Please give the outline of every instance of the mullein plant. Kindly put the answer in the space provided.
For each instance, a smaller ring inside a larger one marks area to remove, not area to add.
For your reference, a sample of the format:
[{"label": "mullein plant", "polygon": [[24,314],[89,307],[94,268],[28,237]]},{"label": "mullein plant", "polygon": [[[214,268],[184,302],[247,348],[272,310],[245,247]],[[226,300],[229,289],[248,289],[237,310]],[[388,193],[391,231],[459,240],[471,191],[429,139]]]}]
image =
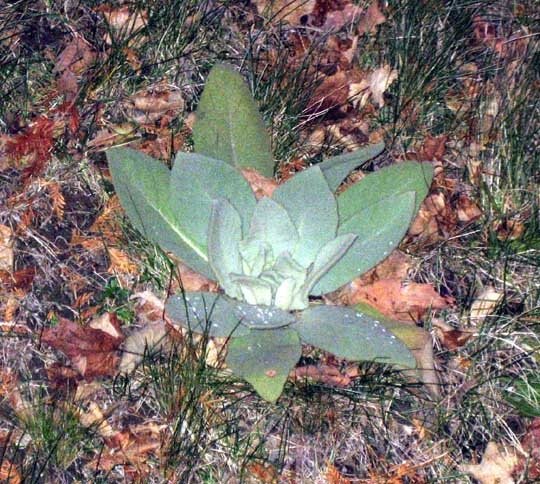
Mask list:
[{"label": "mullein plant", "polygon": [[274,401],[279,397],[289,374],[299,360],[303,343],[320,348],[342,358],[355,361],[376,361],[408,368],[415,368],[414,354],[378,318],[347,307],[323,305],[313,299],[337,289],[381,262],[400,243],[429,188],[433,173],[430,163],[405,162],[373,172],[337,196],[335,191],[350,172],[381,152],[384,144],[371,145],[355,152],[331,158],[300,172],[276,188],[271,196],[257,200],[241,169],[254,169],[268,178],[275,172],[269,137],[249,90],[238,73],[228,65],[217,65],[211,71],[199,104],[194,129],[194,153],[177,153],[172,169],[140,152],[124,148],[110,149],[107,154],[116,192],[132,224],[150,240],[176,255],[191,268],[220,283],[223,293],[187,292],[170,297],[165,308],[172,319],[191,331],[230,339],[225,362],[232,371],[249,382],[265,400]]}]

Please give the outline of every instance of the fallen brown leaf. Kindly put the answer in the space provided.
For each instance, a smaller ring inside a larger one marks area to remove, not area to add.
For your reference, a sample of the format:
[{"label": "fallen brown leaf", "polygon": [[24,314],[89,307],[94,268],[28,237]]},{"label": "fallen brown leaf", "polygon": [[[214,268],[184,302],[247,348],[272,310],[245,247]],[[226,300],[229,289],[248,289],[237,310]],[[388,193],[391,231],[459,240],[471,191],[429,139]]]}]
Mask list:
[{"label": "fallen brown leaf", "polygon": [[346,287],[347,295],[347,304],[352,305],[360,303],[366,303],[374,307],[389,319],[408,322],[421,320],[430,309],[445,309],[453,303],[453,298],[440,296],[431,284],[410,283],[405,285],[401,279],[390,279],[380,280],[368,285],[363,286],[360,279],[355,279]]},{"label": "fallen brown leaf", "polygon": [[351,481],[343,476],[335,466],[329,462],[327,462],[327,468],[325,473],[324,478],[328,484],[351,484]]},{"label": "fallen brown leaf", "polygon": [[0,467],[0,481],[6,484],[18,484],[22,483],[22,479],[17,467],[8,460],[3,457]]},{"label": "fallen brown leaf", "polygon": [[465,223],[469,223],[474,221],[480,218],[483,214],[482,210],[466,195],[460,195],[457,204],[457,218],[460,222]]},{"label": "fallen brown leaf", "polygon": [[5,225],[0,225],[0,270],[5,271],[9,273],[13,270],[14,254],[13,249],[13,232],[11,228]]},{"label": "fallen brown leaf", "polygon": [[316,0],[254,0],[254,3],[260,15],[266,15],[275,23],[286,22],[294,26],[302,24],[302,17],[306,16],[312,13],[316,5]]},{"label": "fallen brown leaf", "polygon": [[270,464],[264,464],[257,462],[248,465],[247,469],[247,473],[256,478],[260,482],[266,484],[277,484],[279,475],[276,468]]},{"label": "fallen brown leaf", "polygon": [[173,292],[179,288],[186,292],[218,292],[218,283],[205,277],[205,276],[193,270],[183,263],[178,261],[176,268],[179,281],[179,284],[174,283],[170,290]]},{"label": "fallen brown leaf", "polygon": [[380,280],[389,279],[399,279],[404,280],[408,275],[413,263],[412,257],[399,250],[396,249],[385,259],[371,270],[361,276],[361,281],[362,285],[367,285]]},{"label": "fallen brown leaf", "polygon": [[361,35],[365,33],[373,33],[376,31],[376,27],[386,21],[386,17],[381,10],[378,0],[372,0],[364,16],[360,20],[358,24],[358,33]]},{"label": "fallen brown leaf", "polygon": [[45,329],[42,335],[42,342],[63,353],[86,380],[102,376],[111,376],[117,373],[118,358],[117,351],[124,338],[119,330],[120,336],[114,337],[106,331],[88,326],[84,327],[67,319],[61,318],[56,326]]},{"label": "fallen brown leaf", "polygon": [[443,331],[440,333],[440,337],[441,343],[445,348],[451,351],[454,351],[463,346],[472,338],[473,334],[469,331],[465,331],[454,329],[453,330]]},{"label": "fallen brown leaf", "polygon": [[517,471],[522,472],[525,468],[527,471],[527,478],[536,481],[540,480],[540,418],[536,417],[527,428],[526,432],[521,441],[521,444],[525,452],[528,452],[528,456],[522,456],[518,465]]},{"label": "fallen brown leaf", "polygon": [[254,169],[244,169],[240,171],[246,180],[247,180],[251,187],[257,199],[260,199],[264,197],[271,197],[275,189],[278,185],[277,181],[272,178],[267,178],[263,176]]},{"label": "fallen brown leaf", "polygon": [[292,370],[289,376],[293,378],[302,379],[308,378],[314,381],[323,383],[332,386],[345,388],[351,384],[351,378],[346,374],[341,373],[337,367],[326,365],[308,365],[306,366],[298,367]]},{"label": "fallen brown leaf", "polygon": [[86,70],[95,61],[96,56],[90,45],[85,39],[78,35],[75,35],[58,56],[55,65],[53,69],[53,73],[62,73],[67,70],[75,74],[79,74]]},{"label": "fallen brown leaf", "polygon": [[517,455],[513,449],[506,448],[502,449],[494,442],[488,442],[480,464],[467,464],[461,466],[461,470],[471,475],[482,484],[516,484],[512,476],[512,472],[518,461]]},{"label": "fallen brown leaf", "polygon": [[480,327],[487,317],[494,313],[494,312],[501,302],[504,296],[503,293],[496,290],[492,287],[486,287],[476,298],[471,307],[469,315],[469,321],[476,327]]}]

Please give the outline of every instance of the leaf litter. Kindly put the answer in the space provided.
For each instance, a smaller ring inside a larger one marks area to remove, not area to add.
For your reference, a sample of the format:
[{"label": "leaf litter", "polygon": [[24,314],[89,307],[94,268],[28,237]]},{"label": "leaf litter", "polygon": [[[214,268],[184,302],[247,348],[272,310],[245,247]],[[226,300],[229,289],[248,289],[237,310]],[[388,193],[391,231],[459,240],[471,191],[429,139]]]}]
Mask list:
[{"label": "leaf litter", "polygon": [[[133,371],[148,347],[160,348],[162,336],[173,330],[163,318],[161,296],[148,305],[136,305],[139,330],[106,324],[107,312],[102,320],[76,321],[77,310],[99,304],[95,296],[113,275],[124,278],[124,288],[137,279],[139,262],[125,251],[119,212],[113,198],[105,202],[64,185],[81,181],[63,174],[65,181],[40,184],[56,164],[57,148],[69,137],[67,148],[76,161],[82,159],[77,145],[88,111],[76,100],[97,59],[109,53],[97,49],[79,34],[68,34],[56,51],[53,89],[68,102],[61,109],[52,105],[31,106],[36,115],[16,129],[0,136],[0,168],[8,178],[19,198],[5,197],[13,218],[2,209],[0,249],[3,320],[26,326],[28,334],[41,334],[41,341],[63,355],[59,372],[67,378],[110,379],[122,366],[120,354],[135,353],[140,359],[126,365]],[[274,2],[256,1],[254,10],[277,26],[281,20],[299,31],[291,64],[301,60],[310,39],[300,28],[305,24],[328,35],[324,47],[326,67],[310,72],[321,84],[313,92],[308,111],[312,118],[301,135],[319,149],[329,142],[350,150],[385,133],[373,129],[379,111],[392,105],[396,84],[400,82],[400,70],[384,62],[359,70],[353,56],[391,19],[393,12],[374,1],[361,6],[346,1]],[[488,103],[476,160],[467,163],[471,186],[454,176],[449,162],[462,137],[473,145],[467,134],[448,133],[438,137],[422,130],[418,135],[421,140],[412,151],[393,150],[394,159],[435,160],[440,173],[403,247],[346,291],[334,303],[369,302],[391,318],[410,325],[430,321],[436,311],[455,311],[452,296],[440,293],[433,280],[417,279],[418,269],[414,258],[440,243],[460,237],[463,231],[488,215],[476,196],[475,188],[490,177],[484,161],[479,161],[488,144],[501,108],[501,98],[493,84]],[[93,138],[95,152],[113,144],[130,142],[167,161],[189,139],[189,132],[175,132],[174,118],[191,108],[192,100],[177,87],[156,89],[154,84],[124,98],[126,116],[117,123],[106,122],[103,112],[96,115],[101,131]],[[99,431],[106,445],[103,459],[88,460],[88,468],[112,471],[118,464],[134,480],[152,471],[146,461],[150,455],[159,455],[159,429],[148,425],[147,429],[108,427]],[[530,454],[528,459],[491,441],[477,452],[482,461],[461,467],[483,483],[516,481],[516,458],[520,473],[528,466],[530,479],[535,479],[536,426],[534,422],[524,430],[523,448]],[[491,17],[473,17],[471,30],[476,47],[494,53],[509,79],[517,69],[515,60],[522,57],[532,39],[524,28],[509,33]],[[436,318],[433,325],[443,347],[466,355],[470,328],[476,330],[494,319],[504,293],[498,283],[478,292],[460,326],[453,323],[438,333]],[[53,252],[63,236],[71,245],[58,252],[56,262],[74,255],[72,266],[62,268],[62,282],[70,292],[42,310],[32,292],[46,288],[47,268],[27,254]],[[128,6],[106,7],[97,10],[115,31],[135,33],[138,40],[123,54],[139,62],[136,50],[145,39],[146,12],[131,12]],[[337,361],[322,363],[295,368],[295,376],[328,386],[351,388],[361,375]],[[518,241],[524,236],[530,215],[508,201],[496,221],[488,220],[497,239],[502,242]],[[445,100],[452,113],[471,108],[483,95],[475,76],[479,76],[479,67],[471,65],[458,90]],[[372,469],[386,467],[389,473],[368,470],[375,482],[408,482],[425,482],[412,463],[397,470],[382,458]],[[256,173],[245,173],[258,197],[269,196],[280,181],[259,178]],[[357,466],[350,476],[328,461],[326,481],[356,482],[363,471]],[[182,285],[216,291],[215,286],[180,267]],[[1,478],[13,483],[21,480],[18,470],[5,459],[0,470]],[[282,173],[305,169],[307,157],[299,157],[288,164],[279,159]],[[272,467],[250,467],[251,473],[269,481],[279,479]],[[107,421],[107,414],[92,404],[87,412],[98,422]],[[11,388],[12,408],[22,410],[23,395]],[[29,314],[37,308],[42,317],[41,329]],[[16,49],[22,34],[15,31],[10,49]],[[91,170],[100,171],[99,158],[92,155]],[[303,463],[301,456],[294,457],[299,479]],[[48,310],[56,326],[44,322]],[[438,366],[447,362],[435,355]],[[75,367],[76,375],[66,371]]]}]

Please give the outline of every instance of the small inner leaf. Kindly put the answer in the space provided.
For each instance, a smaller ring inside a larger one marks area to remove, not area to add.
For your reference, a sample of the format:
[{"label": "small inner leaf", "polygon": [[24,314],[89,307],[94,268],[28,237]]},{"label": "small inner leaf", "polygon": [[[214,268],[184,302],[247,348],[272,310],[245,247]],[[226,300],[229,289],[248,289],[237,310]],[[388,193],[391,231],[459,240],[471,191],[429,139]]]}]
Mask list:
[{"label": "small inner leaf", "polygon": [[254,211],[249,232],[249,237],[266,242],[271,246],[275,257],[284,252],[291,253],[298,240],[298,233],[286,210],[281,205],[269,198],[265,197],[258,202]]},{"label": "small inner leaf", "polygon": [[338,224],[338,214],[336,200],[325,179],[319,166],[314,166],[297,174],[278,187],[273,193],[272,198],[287,210],[298,232],[298,244],[291,253],[294,259],[304,267],[308,267],[314,260],[321,247],[335,237]]},{"label": "small inner leaf", "polygon": [[208,244],[209,262],[221,285],[229,296],[239,298],[243,295],[236,285],[231,283],[230,274],[241,271],[241,261],[237,247],[242,237],[241,220],[239,214],[229,202],[225,199],[213,200],[209,227],[208,230]]}]

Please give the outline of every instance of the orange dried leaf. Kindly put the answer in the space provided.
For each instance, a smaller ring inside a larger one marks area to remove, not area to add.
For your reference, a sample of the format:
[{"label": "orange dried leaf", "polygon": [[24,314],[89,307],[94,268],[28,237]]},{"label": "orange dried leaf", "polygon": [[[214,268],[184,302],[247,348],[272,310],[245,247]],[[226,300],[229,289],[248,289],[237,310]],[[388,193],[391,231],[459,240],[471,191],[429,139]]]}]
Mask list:
[{"label": "orange dried leaf", "polygon": [[325,479],[328,484],[351,484],[350,480],[344,477],[334,465],[328,462],[327,465],[327,469],[325,473]]},{"label": "orange dried leaf", "polygon": [[372,0],[368,8],[364,17],[362,17],[358,25],[358,34],[370,33],[374,33],[376,31],[376,27],[386,21],[386,17],[382,12],[378,0]]},{"label": "orange dried leaf", "polygon": [[180,261],[177,266],[178,276],[179,277],[182,289],[187,292],[217,292],[218,288],[218,283],[207,278],[203,275],[191,269]]},{"label": "orange dried leaf", "polygon": [[48,185],[49,192],[51,197],[53,210],[57,218],[62,222],[64,215],[65,203],[65,199],[61,191],[61,188],[59,184],[53,182]]},{"label": "orange dried leaf", "polygon": [[182,93],[179,91],[170,91],[166,92],[144,93],[132,96],[129,100],[134,104],[135,109],[149,113],[162,113],[171,110],[183,110],[184,106],[184,99]]},{"label": "orange dried leaf", "polygon": [[117,350],[125,337],[114,337],[104,331],[90,327],[84,327],[67,319],[61,318],[57,326],[45,329],[42,336],[42,342],[63,353],[74,365],[84,378],[95,378],[95,377],[115,374],[118,362]]},{"label": "orange dried leaf", "polygon": [[119,249],[113,248],[109,248],[108,252],[110,260],[110,264],[108,270],[110,273],[114,272],[118,272],[126,274],[137,274],[139,270],[138,266],[130,260],[129,256],[126,253]]},{"label": "orange dried leaf", "polygon": [[263,464],[258,462],[254,462],[256,463],[249,464],[247,470],[249,474],[256,478],[260,482],[266,484],[277,484],[278,480],[278,473],[275,467],[269,464]]},{"label": "orange dried leaf", "polygon": [[449,307],[453,302],[453,298],[440,296],[431,284],[410,283],[405,285],[400,279],[387,279],[378,281],[372,284],[362,286],[360,279],[354,279],[347,288],[348,294],[347,303],[352,305],[360,303],[366,303],[374,307],[384,315],[393,320],[409,322],[421,320],[430,309],[443,309]]},{"label": "orange dried leaf", "polygon": [[267,178],[262,175],[254,169],[242,169],[241,171],[243,176],[247,180],[251,187],[257,199],[265,197],[271,197],[275,189],[278,185],[277,181],[272,178]]},{"label": "orange dried leaf", "polygon": [[22,483],[21,475],[14,464],[13,464],[7,459],[3,458],[2,463],[0,466],[0,481],[6,484],[18,484]]}]

